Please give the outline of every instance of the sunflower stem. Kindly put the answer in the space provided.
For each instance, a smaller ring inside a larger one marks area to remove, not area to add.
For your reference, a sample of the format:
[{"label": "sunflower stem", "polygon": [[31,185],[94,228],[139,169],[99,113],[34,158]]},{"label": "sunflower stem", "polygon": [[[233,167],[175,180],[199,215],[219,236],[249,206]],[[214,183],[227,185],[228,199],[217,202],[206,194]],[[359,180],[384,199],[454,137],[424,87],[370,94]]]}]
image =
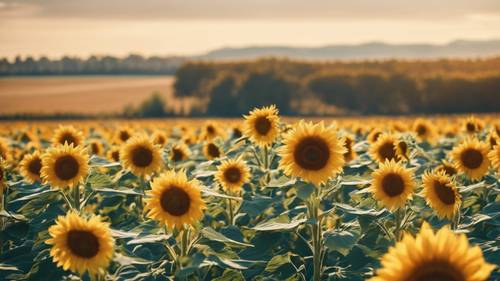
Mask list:
[{"label": "sunflower stem", "polygon": [[73,201],[74,207],[79,213],[81,209],[80,202],[80,185],[76,185],[73,189]]},{"label": "sunflower stem", "polygon": [[322,259],[321,261],[322,253],[322,238],[321,219],[319,216],[319,206],[316,201],[318,201],[316,197],[307,204],[308,208],[308,215],[311,220],[312,218],[314,222],[311,225],[312,244],[313,256],[313,281],[319,281],[321,277],[322,267]]},{"label": "sunflower stem", "polygon": [[267,171],[269,168],[269,155],[268,155],[269,153],[267,145],[265,146],[264,147],[264,169]]},{"label": "sunflower stem", "polygon": [[401,208],[398,208],[395,213],[395,225],[394,238],[395,242],[398,242],[400,240],[401,224],[402,219],[401,212]]},{"label": "sunflower stem", "polygon": [[228,220],[228,224],[230,225],[234,225],[234,212],[233,207],[232,200],[228,198],[227,200],[228,204],[228,213],[229,215]]}]

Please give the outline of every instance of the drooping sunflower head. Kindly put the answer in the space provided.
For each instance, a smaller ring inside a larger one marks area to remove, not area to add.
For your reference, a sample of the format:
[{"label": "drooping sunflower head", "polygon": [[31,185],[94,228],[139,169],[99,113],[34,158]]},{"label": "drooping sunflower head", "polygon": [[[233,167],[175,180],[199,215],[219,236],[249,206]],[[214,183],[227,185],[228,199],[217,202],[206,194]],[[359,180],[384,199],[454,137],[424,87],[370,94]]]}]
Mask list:
[{"label": "drooping sunflower head", "polygon": [[114,243],[109,226],[109,223],[103,222],[99,216],[93,216],[88,219],[84,218],[73,212],[69,212],[66,216],[58,216],[56,223],[49,228],[49,234],[51,238],[45,242],[52,246],[50,254],[57,265],[65,270],[70,270],[81,275],[88,271],[92,275],[101,275],[105,272],[111,261],[114,251]]},{"label": "drooping sunflower head", "polygon": [[222,156],[223,154],[222,150],[218,145],[213,142],[208,142],[204,144],[203,148],[203,152],[205,156],[208,160],[211,160],[216,159]]},{"label": "drooping sunflower head", "polygon": [[370,189],[375,199],[379,200],[384,206],[390,210],[394,210],[403,207],[407,201],[411,198],[415,187],[415,182],[413,176],[413,172],[402,165],[401,162],[396,162],[392,160],[380,164],[378,169],[372,173],[372,181]]},{"label": "drooping sunflower head", "polygon": [[447,175],[451,177],[457,174],[457,170],[453,164],[445,160],[435,169],[438,171],[442,171]]},{"label": "drooping sunflower head", "polygon": [[488,154],[488,156],[494,169],[496,169],[497,173],[500,173],[500,144],[497,144]]},{"label": "drooping sunflower head", "polygon": [[28,182],[33,183],[41,181],[41,175],[42,161],[39,152],[35,152],[31,154],[26,154],[23,159],[20,163],[20,172],[24,179]]},{"label": "drooping sunflower head", "polygon": [[243,133],[239,125],[238,126],[234,126],[232,129],[231,134],[231,138],[236,139],[241,138],[243,135]]},{"label": "drooping sunflower head", "polygon": [[209,141],[214,139],[221,135],[221,132],[216,123],[212,122],[207,122],[203,128],[201,133],[202,139],[208,140]]},{"label": "drooping sunflower head", "polygon": [[500,138],[495,129],[491,129],[488,135],[487,139],[490,146],[490,148],[492,148],[498,144],[500,144]]},{"label": "drooping sunflower head", "polygon": [[217,173],[215,174],[215,178],[220,185],[227,191],[236,192],[240,191],[242,186],[249,180],[250,176],[250,171],[246,164],[242,160],[238,159],[229,159],[222,162],[220,166],[218,166]]},{"label": "drooping sunflower head", "polygon": [[182,143],[179,143],[172,146],[170,152],[170,159],[174,162],[184,161],[190,158],[191,152],[189,148],[186,144]]},{"label": "drooping sunflower head", "polygon": [[355,145],[355,141],[353,137],[349,135],[347,135],[342,138],[344,145],[344,149],[345,147],[346,151],[344,154],[344,159],[347,164],[349,162],[356,158],[357,154],[355,150],[353,148],[354,143]]},{"label": "drooping sunflower head", "polygon": [[482,121],[478,119],[473,116],[469,116],[463,123],[463,131],[468,134],[473,135],[479,132],[483,129],[484,125]]},{"label": "drooping sunflower head", "polygon": [[249,137],[251,141],[257,145],[262,147],[271,145],[279,135],[279,125],[280,119],[278,115],[278,109],[273,105],[269,106],[258,109],[257,108],[250,112],[248,116],[244,116],[245,119],[244,124],[244,134]]},{"label": "drooping sunflower head", "polygon": [[163,165],[160,148],[151,141],[147,136],[142,135],[130,138],[121,148],[119,155],[124,168],[130,171],[135,175],[141,177],[151,176],[155,172],[159,171]]},{"label": "drooping sunflower head", "polygon": [[116,132],[116,136],[115,137],[116,143],[124,143],[128,141],[132,136],[133,135],[132,130],[128,127],[122,127]]},{"label": "drooping sunflower head", "polygon": [[108,150],[107,155],[108,159],[114,162],[119,162],[120,160],[120,147],[118,146],[113,146]]},{"label": "drooping sunflower head", "polygon": [[367,137],[368,144],[369,143],[371,144],[375,143],[378,139],[383,133],[383,131],[378,128],[372,128],[369,133]]},{"label": "drooping sunflower head", "polygon": [[451,220],[460,207],[461,201],[461,197],[452,178],[447,175],[442,171],[436,171],[432,173],[425,173],[422,178],[423,190],[423,194],[427,202],[437,213],[439,217],[445,217]]},{"label": "drooping sunflower head", "polygon": [[445,226],[435,233],[427,223],[424,223],[419,233],[415,238],[409,234],[405,234],[403,239],[390,249],[381,259],[382,268],[376,270],[376,276],[368,280],[371,281],[473,281],[471,280],[483,281],[487,280],[495,266],[486,262],[483,257],[481,249],[477,246],[470,247],[465,234],[456,234],[451,231],[449,226]]},{"label": "drooping sunflower head", "polygon": [[398,140],[396,143],[395,150],[396,148],[396,156],[400,159],[404,159],[408,160],[409,158],[410,153],[410,149],[407,142],[403,140]]},{"label": "drooping sunflower head", "polygon": [[315,124],[300,121],[299,124],[284,137],[283,145],[278,151],[281,157],[279,165],[286,175],[298,177],[315,184],[321,184],[341,171],[345,162],[344,157],[345,149],[341,140],[337,137],[337,133],[335,128],[331,126],[325,127],[323,122]]},{"label": "drooping sunflower head", "polygon": [[482,142],[480,142],[476,139],[470,138],[465,140],[451,151],[451,157],[457,170],[461,172],[466,174],[470,179],[474,180],[478,180],[482,178],[488,171],[489,166],[490,162],[487,156],[489,149],[489,144]]},{"label": "drooping sunflower head", "polygon": [[205,207],[205,204],[201,196],[200,185],[198,181],[194,180],[189,181],[184,172],[173,172],[169,171],[154,179],[151,185],[152,189],[148,193],[148,197],[145,201],[145,210],[149,217],[163,223],[170,229],[176,228],[179,229],[184,227],[184,225],[193,225],[202,218]]},{"label": "drooping sunflower head", "polygon": [[82,132],[78,130],[72,126],[59,126],[54,133],[54,136],[52,140],[53,145],[63,145],[66,143],[71,144],[76,147],[83,144],[84,137]]},{"label": "drooping sunflower head", "polygon": [[430,143],[432,143],[434,140],[436,136],[436,131],[435,127],[431,122],[430,120],[420,118],[416,120],[415,121],[413,125],[413,131],[418,139],[421,141],[426,141]]},{"label": "drooping sunflower head", "polygon": [[54,188],[66,188],[75,186],[83,181],[89,172],[88,162],[89,158],[87,151],[82,146],[74,147],[73,144],[69,145],[66,142],[65,144],[50,148],[42,155],[42,160],[41,177],[43,181],[49,183]]},{"label": "drooping sunflower head", "polygon": [[3,138],[0,138],[0,159],[2,159],[6,161],[10,159],[10,149],[7,140]]},{"label": "drooping sunflower head", "polygon": [[370,145],[369,152],[370,156],[379,163],[383,163],[387,160],[398,160],[397,149],[397,145],[399,141],[394,135],[390,134],[383,134],[379,136],[376,142]]},{"label": "drooping sunflower head", "polygon": [[102,143],[98,140],[92,140],[90,143],[90,149],[92,154],[95,155],[101,155],[103,153],[104,149]]},{"label": "drooping sunflower head", "polygon": [[153,143],[160,146],[160,147],[164,147],[168,139],[166,132],[160,130],[156,130],[152,135]]}]

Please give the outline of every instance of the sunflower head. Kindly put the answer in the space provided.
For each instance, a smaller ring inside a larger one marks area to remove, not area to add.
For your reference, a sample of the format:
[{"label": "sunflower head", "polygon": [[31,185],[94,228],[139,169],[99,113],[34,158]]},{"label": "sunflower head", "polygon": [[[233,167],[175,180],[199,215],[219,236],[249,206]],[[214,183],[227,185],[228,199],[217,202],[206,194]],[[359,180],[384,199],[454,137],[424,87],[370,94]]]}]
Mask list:
[{"label": "sunflower head", "polygon": [[444,171],[436,171],[432,173],[425,173],[422,178],[423,190],[423,194],[427,202],[437,213],[439,217],[445,217],[451,220],[460,207],[461,201],[461,197],[452,178],[445,174]]},{"label": "sunflower head", "polygon": [[407,200],[411,198],[415,187],[415,183],[412,171],[402,166],[401,162],[396,162],[392,160],[380,164],[378,169],[372,173],[372,181],[370,189],[375,199],[379,200],[384,206],[390,210],[394,210],[404,206]]},{"label": "sunflower head", "polygon": [[89,145],[91,150],[91,153],[94,155],[101,155],[103,152],[103,146],[101,142],[97,140],[92,140]]},{"label": "sunflower head", "polygon": [[415,238],[409,234],[405,234],[403,239],[390,249],[381,259],[382,268],[376,270],[376,276],[368,280],[371,281],[429,281],[433,280],[440,281],[466,281],[473,280],[484,281],[488,279],[495,266],[486,262],[483,257],[481,249],[477,246],[471,247],[465,234],[456,234],[451,231],[449,226],[445,226],[435,233],[427,223],[424,223],[419,233]]},{"label": "sunflower head", "polygon": [[233,139],[237,139],[242,137],[243,135],[243,133],[240,127],[241,126],[236,126],[232,128],[231,136]]},{"label": "sunflower head", "polygon": [[128,141],[132,136],[132,130],[128,127],[121,127],[117,132],[115,138],[117,143],[124,143]]},{"label": "sunflower head", "polygon": [[49,228],[49,234],[51,238],[45,242],[52,246],[50,254],[57,265],[65,270],[70,270],[81,275],[88,271],[92,275],[100,275],[104,274],[111,261],[114,250],[114,243],[108,223],[102,222],[100,217],[94,216],[88,219],[84,218],[73,212],[69,212],[66,216],[58,216],[56,223]]},{"label": "sunflower head", "polygon": [[410,149],[407,142],[403,140],[398,140],[396,143],[395,147],[396,151],[396,154],[399,159],[404,159],[408,160],[409,159]]},{"label": "sunflower head", "polygon": [[42,162],[40,154],[37,152],[33,152],[35,153],[25,155],[23,159],[20,163],[20,172],[24,179],[28,182],[32,183],[39,182],[41,179],[41,174]]},{"label": "sunflower head", "polygon": [[184,161],[190,158],[191,152],[187,145],[183,143],[179,143],[174,145],[173,145],[170,151],[170,159],[174,162]]},{"label": "sunflower head", "polygon": [[119,162],[120,160],[120,147],[118,146],[113,146],[108,150],[107,155],[108,159],[114,162]]},{"label": "sunflower head", "polygon": [[75,147],[83,144],[84,137],[82,132],[76,129],[72,126],[59,126],[59,128],[54,132],[54,136],[51,142],[55,145],[63,145],[66,143],[75,146]]},{"label": "sunflower head", "polygon": [[379,163],[383,163],[387,160],[398,160],[397,149],[397,145],[399,141],[394,135],[390,134],[383,134],[379,136],[376,142],[370,145],[369,152],[370,156]]},{"label": "sunflower head", "polygon": [[323,122],[315,124],[300,121],[299,124],[284,137],[283,145],[278,151],[281,157],[279,165],[284,171],[286,175],[298,177],[315,184],[321,184],[341,171],[345,162],[344,157],[346,150],[343,145],[342,141],[338,139],[336,129],[331,126],[325,127]]},{"label": "sunflower head", "polygon": [[490,148],[492,148],[498,144],[500,143],[500,138],[494,129],[491,129],[488,135],[487,139],[489,144],[490,144]]},{"label": "sunflower head", "polygon": [[161,157],[161,149],[156,145],[146,136],[137,136],[129,139],[121,148],[120,153],[120,157],[123,167],[127,169],[137,176],[142,177],[150,176],[161,169],[163,165],[163,161]]},{"label": "sunflower head", "polygon": [[443,161],[436,169],[438,171],[442,171],[447,175],[451,177],[457,174],[457,170],[453,164],[447,161]]},{"label": "sunflower head", "polygon": [[489,149],[489,145],[483,142],[479,142],[477,139],[469,138],[464,141],[453,149],[451,152],[451,157],[458,171],[466,174],[470,179],[475,180],[479,180],[488,172],[488,168],[490,163],[487,156]]},{"label": "sunflower head", "polygon": [[371,128],[369,135],[368,133],[367,139],[368,143],[372,144],[376,142],[378,139],[383,133],[383,131],[377,128],[373,128],[372,130]]},{"label": "sunflower head", "polygon": [[221,132],[218,127],[216,123],[212,122],[209,122],[205,124],[205,125],[202,129],[202,139],[208,140],[209,141],[214,139],[221,135]]},{"label": "sunflower head", "polygon": [[420,118],[416,120],[415,121],[413,125],[413,131],[417,137],[418,140],[422,141],[426,141],[430,143],[432,143],[434,140],[436,136],[436,130],[434,126],[431,122],[431,121],[427,119],[422,119]]},{"label": "sunflower head", "polygon": [[344,147],[346,150],[346,152],[344,154],[344,159],[347,164],[349,162],[356,158],[357,154],[355,150],[353,148],[354,143],[355,145],[355,141],[353,137],[348,135],[342,138],[344,146]]},{"label": "sunflower head", "polygon": [[478,119],[473,116],[470,116],[470,117],[463,121],[463,131],[468,134],[473,135],[480,132],[483,129],[484,125],[481,120]]},{"label": "sunflower head", "polygon": [[262,147],[271,145],[279,135],[279,123],[280,121],[277,108],[273,105],[269,106],[258,109],[257,108],[250,112],[248,116],[244,116],[245,120],[244,123],[244,134],[249,137],[251,141],[257,145]]},{"label": "sunflower head", "polygon": [[89,158],[88,154],[82,146],[74,147],[73,144],[69,145],[66,142],[65,144],[50,148],[42,156],[42,166],[40,174],[44,182],[48,182],[53,188],[66,188],[75,186],[83,181],[87,175],[89,170],[88,162]]},{"label": "sunflower head", "polygon": [[193,225],[202,218],[205,207],[205,204],[201,196],[200,185],[198,181],[194,180],[189,181],[184,172],[174,172],[170,171],[154,179],[151,185],[152,189],[148,193],[148,197],[145,201],[145,210],[149,217],[163,223],[170,229],[177,228],[182,228],[186,225]]},{"label": "sunflower head", "polygon": [[495,145],[493,148],[488,154],[488,156],[491,162],[494,169],[496,169],[497,173],[500,172],[500,144]]},{"label": "sunflower head", "polygon": [[207,142],[203,147],[203,152],[206,158],[210,160],[216,159],[222,156],[223,153],[220,147],[214,143],[212,142]]},{"label": "sunflower head", "polygon": [[10,149],[7,140],[3,138],[0,138],[0,161],[1,159],[5,160],[9,160],[10,158]]},{"label": "sunflower head", "polygon": [[246,164],[242,160],[238,159],[230,159],[228,160],[222,161],[221,165],[219,166],[215,175],[215,178],[220,185],[227,191],[236,192],[240,191],[242,186],[249,180],[250,176],[250,171]]},{"label": "sunflower head", "polygon": [[157,130],[153,133],[152,140],[153,138],[153,143],[162,147],[164,147],[168,139],[168,138],[167,134],[163,131]]}]

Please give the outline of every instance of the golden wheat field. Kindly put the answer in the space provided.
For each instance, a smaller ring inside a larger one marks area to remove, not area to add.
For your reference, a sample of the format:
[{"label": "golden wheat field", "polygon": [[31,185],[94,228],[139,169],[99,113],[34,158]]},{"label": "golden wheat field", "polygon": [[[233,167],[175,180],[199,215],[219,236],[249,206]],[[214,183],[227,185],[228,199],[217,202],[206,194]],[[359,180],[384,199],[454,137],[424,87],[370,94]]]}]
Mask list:
[{"label": "golden wheat field", "polygon": [[2,123],[0,130],[0,204],[0,280],[330,280],[415,281],[438,280],[462,281],[499,280],[500,249],[497,241],[500,234],[500,117],[495,115],[389,118],[376,117],[302,120],[281,117],[273,106],[253,110],[240,119],[105,120],[101,121],[27,122]]}]

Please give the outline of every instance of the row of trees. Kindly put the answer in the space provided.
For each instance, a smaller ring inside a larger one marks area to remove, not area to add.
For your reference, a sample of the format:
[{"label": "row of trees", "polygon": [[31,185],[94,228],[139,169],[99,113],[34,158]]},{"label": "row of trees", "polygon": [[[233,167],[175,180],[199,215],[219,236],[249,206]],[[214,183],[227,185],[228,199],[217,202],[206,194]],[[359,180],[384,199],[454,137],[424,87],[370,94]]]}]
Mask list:
[{"label": "row of trees", "polygon": [[178,67],[182,64],[185,59],[178,57],[150,57],[146,58],[139,55],[130,55],[126,57],[121,58],[110,56],[92,56],[87,59],[83,59],[75,57],[64,57],[52,60],[46,57],[42,57],[38,59],[27,57],[26,58],[16,57],[14,61],[10,61],[4,58],[0,60],[0,76],[29,75],[98,75],[135,74],[174,74]]},{"label": "row of trees", "polygon": [[187,63],[176,72],[175,94],[180,97],[197,97],[206,101],[205,112],[210,115],[223,116],[238,116],[257,106],[277,104],[283,114],[317,114],[316,105],[320,104],[330,109],[327,113],[378,114],[451,113],[478,112],[496,112],[500,105],[500,57],[482,60],[401,61],[334,63],[312,63],[270,59],[239,63]]}]

